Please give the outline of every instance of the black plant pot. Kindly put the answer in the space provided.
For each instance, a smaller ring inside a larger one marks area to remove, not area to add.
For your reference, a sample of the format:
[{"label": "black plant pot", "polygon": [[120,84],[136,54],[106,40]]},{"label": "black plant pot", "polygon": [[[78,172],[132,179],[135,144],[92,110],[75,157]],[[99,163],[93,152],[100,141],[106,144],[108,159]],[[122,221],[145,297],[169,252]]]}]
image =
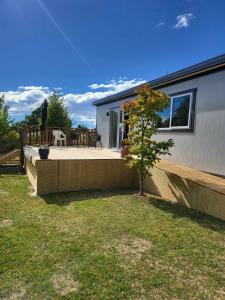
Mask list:
[{"label": "black plant pot", "polygon": [[39,148],[39,155],[41,159],[48,159],[49,153],[49,148]]}]

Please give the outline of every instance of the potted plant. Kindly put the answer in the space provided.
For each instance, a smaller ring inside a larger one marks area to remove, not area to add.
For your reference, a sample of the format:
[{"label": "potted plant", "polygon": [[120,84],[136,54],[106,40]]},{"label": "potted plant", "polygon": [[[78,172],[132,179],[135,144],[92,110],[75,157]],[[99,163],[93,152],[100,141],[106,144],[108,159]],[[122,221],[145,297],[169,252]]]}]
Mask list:
[{"label": "potted plant", "polygon": [[129,140],[125,139],[123,141],[122,139],[121,146],[121,152],[120,150],[121,158],[122,158],[126,157],[128,154],[128,141]]},{"label": "potted plant", "polygon": [[40,159],[48,159],[49,153],[49,147],[46,145],[44,145],[39,148],[39,153]]}]

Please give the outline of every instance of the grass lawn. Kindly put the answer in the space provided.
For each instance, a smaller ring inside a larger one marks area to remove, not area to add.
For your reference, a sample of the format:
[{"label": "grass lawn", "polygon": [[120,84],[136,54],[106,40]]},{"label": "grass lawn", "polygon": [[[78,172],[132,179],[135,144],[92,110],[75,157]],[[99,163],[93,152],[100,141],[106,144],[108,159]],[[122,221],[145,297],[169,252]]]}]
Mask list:
[{"label": "grass lawn", "polygon": [[215,219],[182,207],[149,197],[140,199],[132,195],[132,191],[67,193],[42,197],[32,197],[29,193],[29,184],[26,176],[14,174],[0,174],[0,298],[9,299],[119,299],[225,299],[225,223]]}]

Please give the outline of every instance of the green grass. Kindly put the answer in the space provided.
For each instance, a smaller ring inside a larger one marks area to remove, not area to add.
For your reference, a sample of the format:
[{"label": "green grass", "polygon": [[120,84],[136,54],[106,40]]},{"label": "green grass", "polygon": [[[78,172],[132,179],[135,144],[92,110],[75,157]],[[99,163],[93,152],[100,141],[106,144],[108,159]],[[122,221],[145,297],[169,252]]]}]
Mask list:
[{"label": "green grass", "polygon": [[132,191],[67,193],[42,197],[32,197],[29,193],[29,184],[26,176],[14,174],[0,175],[0,298],[7,299],[157,299],[225,299],[225,223],[216,219],[179,206],[149,197],[139,198],[132,195]]}]

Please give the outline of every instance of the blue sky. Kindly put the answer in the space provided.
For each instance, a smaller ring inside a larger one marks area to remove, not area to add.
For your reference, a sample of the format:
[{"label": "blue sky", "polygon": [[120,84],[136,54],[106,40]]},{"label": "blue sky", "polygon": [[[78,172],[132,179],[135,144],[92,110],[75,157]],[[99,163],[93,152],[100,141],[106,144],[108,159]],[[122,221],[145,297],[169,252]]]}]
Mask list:
[{"label": "blue sky", "polygon": [[0,0],[0,9],[1,13],[0,24],[0,64],[1,68],[0,83],[0,92],[4,92],[10,108],[10,112],[12,119],[19,120],[40,104],[45,97],[54,89],[58,88],[64,97],[71,113],[75,126],[80,123],[84,123],[91,127],[95,125],[95,108],[91,106],[91,101],[136,85],[146,80],[150,80],[220,54],[225,53],[225,0],[217,0],[104,0]]}]

